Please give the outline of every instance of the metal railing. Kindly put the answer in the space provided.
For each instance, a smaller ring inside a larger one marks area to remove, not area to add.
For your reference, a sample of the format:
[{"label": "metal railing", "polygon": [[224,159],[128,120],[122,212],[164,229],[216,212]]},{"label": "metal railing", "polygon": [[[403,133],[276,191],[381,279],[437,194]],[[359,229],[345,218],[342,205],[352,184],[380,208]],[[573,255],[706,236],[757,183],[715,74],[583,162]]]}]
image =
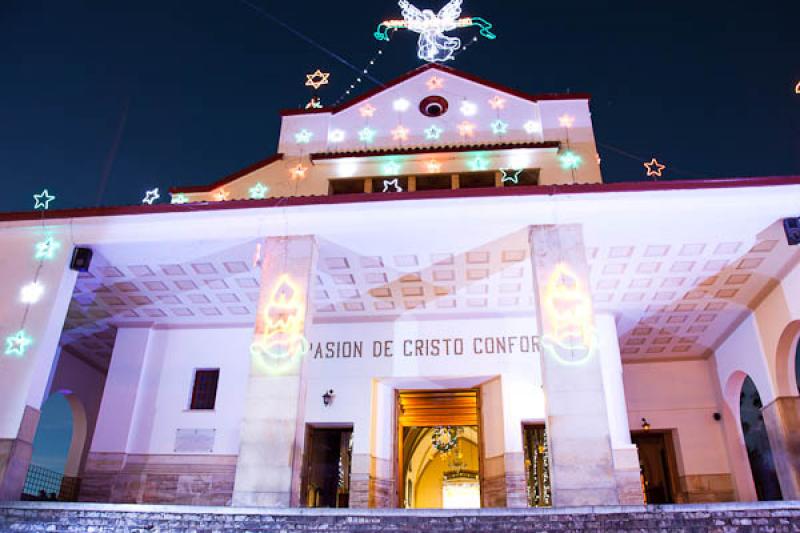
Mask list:
[{"label": "metal railing", "polygon": [[61,473],[33,464],[31,464],[28,470],[24,487],[21,499],[31,501],[77,501],[79,482],[78,478],[65,477]]}]

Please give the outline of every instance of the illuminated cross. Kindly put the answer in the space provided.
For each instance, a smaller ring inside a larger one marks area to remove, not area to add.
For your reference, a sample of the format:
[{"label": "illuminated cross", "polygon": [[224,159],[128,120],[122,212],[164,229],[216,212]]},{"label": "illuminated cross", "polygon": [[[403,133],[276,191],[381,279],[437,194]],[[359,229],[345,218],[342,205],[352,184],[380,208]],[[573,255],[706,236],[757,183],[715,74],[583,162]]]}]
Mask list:
[{"label": "illuminated cross", "polygon": [[462,41],[458,38],[445,35],[445,33],[457,29],[475,26],[480,27],[480,34],[490,40],[496,39],[496,35],[491,30],[493,25],[481,17],[461,17],[463,0],[451,0],[437,13],[429,9],[421,10],[406,0],[399,0],[403,20],[388,20],[381,23],[374,35],[380,41],[390,41],[389,34],[390,30],[405,29],[419,34],[418,57],[422,60],[428,62],[444,62],[454,59],[456,51],[462,48]]}]

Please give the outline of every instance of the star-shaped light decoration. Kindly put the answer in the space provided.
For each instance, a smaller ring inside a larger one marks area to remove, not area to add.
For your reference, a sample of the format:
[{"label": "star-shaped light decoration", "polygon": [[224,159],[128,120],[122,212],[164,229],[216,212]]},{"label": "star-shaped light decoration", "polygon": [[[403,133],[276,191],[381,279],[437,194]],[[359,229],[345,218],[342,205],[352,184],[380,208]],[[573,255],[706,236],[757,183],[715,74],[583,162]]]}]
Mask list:
[{"label": "star-shaped light decoration", "polygon": [[460,111],[464,116],[471,117],[476,115],[478,111],[478,106],[474,103],[466,100],[462,102],[460,107]]},{"label": "star-shaped light decoration", "polygon": [[500,169],[502,176],[502,183],[510,183],[519,184],[519,177],[523,170],[523,169],[518,170],[514,170]]},{"label": "star-shaped light decoration", "polygon": [[470,160],[468,164],[470,168],[474,171],[481,171],[489,169],[489,161],[484,157],[479,155]]},{"label": "star-shaped light decoration", "polygon": [[50,202],[54,201],[57,197],[50,195],[47,189],[45,189],[39,194],[34,194],[33,197],[35,201],[34,209],[48,210]]},{"label": "star-shaped light decoration", "polygon": [[401,165],[394,161],[389,161],[383,165],[383,172],[385,175],[389,175],[393,176],[399,174],[401,170]]},{"label": "star-shaped light decoration", "polygon": [[464,121],[458,125],[458,129],[460,137],[470,137],[468,138],[474,137],[476,126],[475,124],[468,121]]},{"label": "star-shaped light decoration", "polygon": [[249,189],[249,195],[250,199],[258,200],[265,199],[269,191],[269,187],[266,186],[259,182]]},{"label": "star-shaped light decoration", "polygon": [[560,161],[561,167],[566,170],[573,170],[579,168],[582,163],[582,158],[578,155],[571,151],[566,151],[558,156]]},{"label": "star-shaped light decoration", "polygon": [[189,200],[188,196],[184,193],[179,193],[175,194],[172,194],[171,199],[171,203],[174,204],[179,205],[186,204],[190,201]]},{"label": "star-shaped light decoration", "polygon": [[313,137],[313,133],[307,129],[303,129],[295,134],[295,141],[299,144],[306,144],[310,143]]},{"label": "star-shaped light decoration", "polygon": [[573,127],[575,121],[575,117],[567,114],[565,114],[558,118],[560,126],[568,129]]},{"label": "star-shaped light decoration", "polygon": [[391,131],[391,133],[394,141],[407,141],[409,137],[410,130],[402,125],[400,125]]},{"label": "star-shaped light decoration", "polygon": [[649,163],[645,163],[642,165],[646,168],[648,177],[662,177],[663,172],[666,168],[666,166],[658,162],[654,157]]},{"label": "star-shaped light decoration", "polygon": [[290,169],[291,179],[294,180],[301,180],[306,178],[306,174],[309,167],[305,167],[302,163],[298,163],[296,166]]},{"label": "star-shaped light decoration", "polygon": [[444,132],[444,129],[434,124],[428,128],[424,130],[426,140],[439,140]]},{"label": "star-shaped light decoration", "polygon": [[509,124],[499,119],[495,121],[491,124],[492,131],[496,135],[503,135],[508,132]]},{"label": "star-shaped light decoration", "polygon": [[360,108],[359,111],[363,118],[369,118],[374,117],[377,108],[371,104],[368,103]]},{"label": "star-shaped light decoration", "polygon": [[370,143],[374,142],[377,132],[376,130],[368,127],[366,127],[361,130],[358,133],[360,141],[366,143]]},{"label": "star-shaped light decoration", "polygon": [[20,302],[27,304],[34,304],[39,301],[44,293],[44,287],[41,283],[34,281],[23,286],[20,291]]},{"label": "star-shaped light decoration", "polygon": [[329,84],[330,73],[322,72],[319,68],[312,74],[306,74],[307,80],[305,84],[307,86],[312,87],[317,91],[321,86]]},{"label": "star-shaped light decoration", "polygon": [[444,88],[444,80],[441,78],[436,76],[432,76],[426,83],[429,90],[432,91]]},{"label": "star-shaped light decoration", "polygon": [[398,98],[393,103],[393,109],[398,112],[404,112],[408,111],[411,105],[409,101],[405,98]]},{"label": "star-shaped light decoration", "polygon": [[427,168],[428,172],[433,173],[438,173],[440,172],[442,168],[442,164],[438,161],[434,160],[432,160],[427,163]]},{"label": "star-shaped light decoration", "polygon": [[[383,193],[394,192],[400,193],[405,191],[403,189],[399,183],[399,178],[392,180],[383,180],[383,186],[384,184]],[[390,190],[391,187],[395,190]]]},{"label": "star-shaped light decoration", "polygon": [[796,86],[795,87],[795,94],[796,94],[800,95],[800,81],[798,81]]},{"label": "star-shaped light decoration", "polygon": [[54,258],[56,253],[61,246],[61,243],[52,237],[48,237],[44,240],[35,244],[35,253],[34,258],[37,260],[50,260]]},{"label": "star-shaped light decoration", "polygon": [[321,100],[318,96],[312,96],[308,103],[306,104],[305,109],[322,109],[323,107]]},{"label": "star-shaped light decoration", "polygon": [[531,135],[543,132],[542,131],[541,123],[533,120],[528,120],[523,126],[524,130]]},{"label": "star-shaped light decoration", "polygon": [[155,202],[160,198],[159,188],[155,188],[146,192],[145,196],[142,201],[143,204],[151,205]]},{"label": "star-shaped light decoration", "polygon": [[24,330],[20,330],[13,335],[6,337],[6,345],[5,354],[13,356],[23,356],[28,348],[33,343],[31,338]]},{"label": "star-shaped light decoration", "polygon": [[498,95],[494,95],[488,102],[493,110],[501,110],[505,108],[506,100]]},{"label": "star-shaped light decoration", "polygon": [[346,131],[339,129],[334,129],[329,132],[328,138],[329,142],[334,143],[339,143],[344,141],[346,137]]},{"label": "star-shaped light decoration", "polygon": [[217,201],[225,201],[229,200],[230,196],[230,192],[224,189],[223,189],[216,193],[215,197]]}]

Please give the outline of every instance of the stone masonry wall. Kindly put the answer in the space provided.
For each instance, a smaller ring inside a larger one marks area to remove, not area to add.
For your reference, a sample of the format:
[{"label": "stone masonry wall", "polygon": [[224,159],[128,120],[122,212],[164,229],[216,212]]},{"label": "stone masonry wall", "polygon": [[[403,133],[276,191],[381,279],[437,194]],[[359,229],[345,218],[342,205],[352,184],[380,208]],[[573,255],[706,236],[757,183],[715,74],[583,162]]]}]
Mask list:
[{"label": "stone masonry wall", "polygon": [[15,503],[0,503],[0,532],[50,531],[55,532],[120,533],[279,532],[373,532],[390,531],[396,533],[510,532],[617,531],[701,531],[733,533],[762,531],[777,532],[800,532],[800,501],[747,504],[716,504],[671,506],[591,507],[551,510],[488,510],[455,512],[449,511],[346,510],[330,511],[293,509],[278,511],[225,508],[199,508],[97,504]]}]

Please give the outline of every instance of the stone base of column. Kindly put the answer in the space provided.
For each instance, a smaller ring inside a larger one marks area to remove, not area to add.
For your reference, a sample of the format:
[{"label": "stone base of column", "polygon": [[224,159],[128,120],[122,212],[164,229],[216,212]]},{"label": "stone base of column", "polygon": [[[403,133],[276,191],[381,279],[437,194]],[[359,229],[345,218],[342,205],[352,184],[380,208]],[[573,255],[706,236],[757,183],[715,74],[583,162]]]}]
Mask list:
[{"label": "stone base of column", "polygon": [[680,486],[680,492],[677,498],[679,503],[707,503],[728,502],[736,500],[733,480],[731,474],[707,474],[705,475],[692,475],[682,476],[679,478]]},{"label": "stone base of column", "polygon": [[780,397],[762,409],[762,413],[769,438],[776,470],[780,484],[783,500],[800,500],[800,397]]},{"label": "stone base of column", "polygon": [[392,470],[389,461],[366,455],[361,454],[353,456],[351,466],[349,508],[378,508],[387,509],[396,507],[395,496],[395,483],[390,474]]},{"label": "stone base of column", "polygon": [[617,487],[617,492],[620,505],[642,505],[644,501],[638,452],[636,446],[632,445],[630,447],[615,449],[612,450],[614,461],[614,470]]},{"label": "stone base of column", "polygon": [[501,456],[485,459],[483,465],[482,502],[484,508],[524,508],[528,507],[526,480],[526,474],[524,466],[524,457],[522,453],[509,453]]},{"label": "stone base of column", "polygon": [[16,439],[0,439],[0,501],[14,501],[20,499],[30,465],[33,449],[32,445],[41,412],[29,406],[26,406]]}]

